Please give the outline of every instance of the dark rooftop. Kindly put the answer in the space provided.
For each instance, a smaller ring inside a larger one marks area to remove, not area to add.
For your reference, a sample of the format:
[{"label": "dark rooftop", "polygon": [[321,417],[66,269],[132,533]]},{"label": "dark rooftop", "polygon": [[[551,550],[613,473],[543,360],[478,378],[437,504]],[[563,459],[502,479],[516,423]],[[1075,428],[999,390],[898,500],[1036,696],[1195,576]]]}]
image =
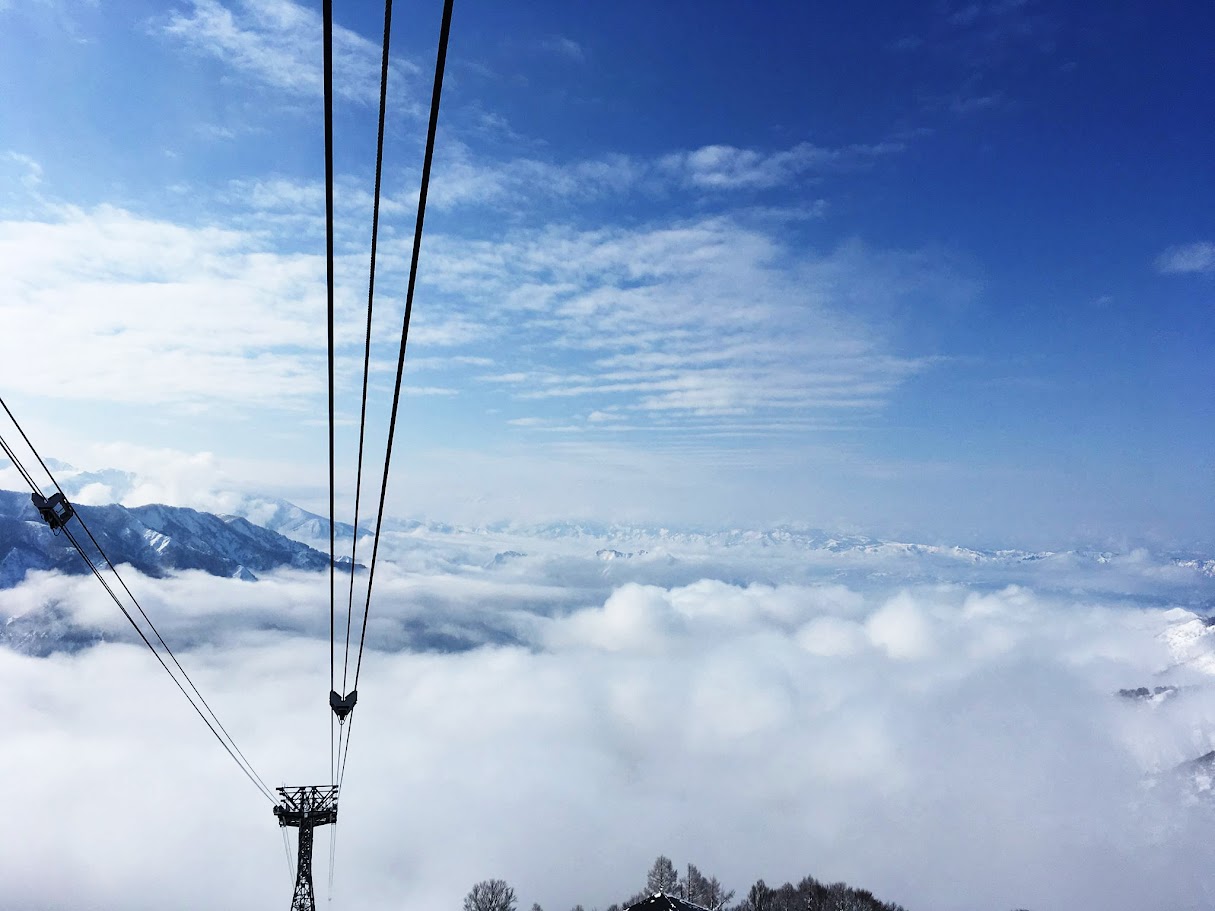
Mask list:
[{"label": "dark rooftop", "polygon": [[658,892],[630,906],[626,911],[709,911],[704,907],[665,893]]}]

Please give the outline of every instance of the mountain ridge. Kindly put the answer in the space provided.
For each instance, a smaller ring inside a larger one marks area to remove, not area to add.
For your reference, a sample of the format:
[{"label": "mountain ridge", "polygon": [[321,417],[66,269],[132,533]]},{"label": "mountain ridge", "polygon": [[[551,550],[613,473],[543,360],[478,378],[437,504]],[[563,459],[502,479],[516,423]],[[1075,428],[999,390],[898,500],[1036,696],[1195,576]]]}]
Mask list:
[{"label": "mountain ridge", "polygon": [[[173,571],[200,570],[215,575],[255,581],[258,573],[284,568],[318,571],[328,568],[329,558],[320,551],[238,516],[223,516],[183,507],[154,504],[134,507],[112,504],[100,506],[75,505],[76,512],[83,517],[109,559],[116,564],[127,564],[147,575],[161,579]],[[29,495],[13,491],[0,491],[0,589],[17,586],[30,570],[54,570],[70,574],[84,574],[89,570],[64,535],[52,532],[33,507]],[[87,539],[77,533],[77,539],[95,561],[100,559]]]}]

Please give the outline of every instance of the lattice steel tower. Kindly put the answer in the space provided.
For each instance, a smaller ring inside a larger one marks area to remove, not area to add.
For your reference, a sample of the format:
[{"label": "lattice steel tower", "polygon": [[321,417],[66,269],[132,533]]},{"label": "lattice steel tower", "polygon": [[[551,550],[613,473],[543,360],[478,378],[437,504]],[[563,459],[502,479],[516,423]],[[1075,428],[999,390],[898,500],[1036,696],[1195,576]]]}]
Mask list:
[{"label": "lattice steel tower", "polygon": [[317,826],[337,822],[337,786],[278,787],[282,800],[273,810],[281,827],[295,827],[299,829],[296,882],[290,911],[316,911],[312,875],[313,830]]}]

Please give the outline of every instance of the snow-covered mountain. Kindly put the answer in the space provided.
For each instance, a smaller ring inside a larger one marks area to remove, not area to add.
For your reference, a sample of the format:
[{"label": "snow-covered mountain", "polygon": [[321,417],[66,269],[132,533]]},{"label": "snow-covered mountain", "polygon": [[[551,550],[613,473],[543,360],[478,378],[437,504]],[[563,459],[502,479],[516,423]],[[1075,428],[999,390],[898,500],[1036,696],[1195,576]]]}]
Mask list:
[{"label": "snow-covered mountain", "polygon": [[[149,576],[160,577],[176,570],[198,569],[213,575],[254,580],[257,573],[285,567],[312,570],[328,568],[326,554],[237,516],[219,516],[187,508],[153,505],[129,508],[113,505],[76,507],[109,558],[116,564],[129,564]],[[63,535],[55,535],[34,510],[28,494],[0,490],[0,588],[12,587],[22,581],[29,570],[56,570],[71,574],[88,573],[87,567]],[[91,544],[84,539],[81,544],[91,549]]]},{"label": "snow-covered mountain", "polygon": [[1175,608],[1165,612],[1163,616],[1170,621],[1170,626],[1158,636],[1166,646],[1176,666],[1186,666],[1208,675],[1215,675],[1215,621],[1210,617],[1204,616],[1179,608]]},{"label": "snow-covered mountain", "polygon": [[52,602],[37,610],[22,615],[6,617],[0,612],[0,644],[20,653],[37,657],[43,657],[62,652],[73,653],[89,648],[107,640],[107,636],[99,630],[77,622],[69,610],[61,604]]},{"label": "snow-covered mountain", "polygon": [[[227,510],[228,514],[245,519],[256,525],[297,541],[308,543],[328,540],[329,524],[327,517],[310,512],[284,499],[258,496],[245,496]],[[349,541],[354,531],[354,525],[337,521],[334,525],[335,536],[343,542]],[[369,531],[361,521],[363,535]]]},{"label": "snow-covered mountain", "polygon": [[843,533],[797,525],[760,529],[737,528],[717,530],[678,529],[609,523],[551,522],[542,524],[494,523],[478,526],[455,527],[428,523],[412,523],[416,529],[439,533],[489,536],[509,535],[555,541],[582,541],[594,546],[600,558],[658,556],[667,552],[708,549],[723,553],[740,550],[762,551],[798,551],[881,560],[906,566],[915,565],[949,567],[1011,567],[1037,564],[1073,567],[1135,562],[1173,567],[1196,576],[1215,577],[1215,559],[1194,553],[1164,554],[1135,550],[1126,552],[1092,549],[1026,550],[1014,548],[983,549],[965,546],[887,540],[863,534]]},{"label": "snow-covered mountain", "polygon": [[[826,580],[864,588],[916,584],[969,584],[987,588],[1023,584],[1037,591],[1074,592],[1132,599],[1146,606],[1183,606],[1206,614],[1215,608],[1215,562],[1210,553],[1087,549],[1027,550],[1005,547],[986,549],[942,543],[890,540],[863,534],[825,530],[799,524],[766,528],[694,529],[592,522],[496,523],[460,526],[439,522],[386,518],[379,556],[406,571],[462,570],[472,565],[490,572],[532,575],[559,571],[564,581],[582,580],[588,588],[629,583],[682,585],[704,578],[757,581],[772,584]],[[85,509],[110,510],[111,521],[136,523],[120,544],[139,544],[134,553],[117,552],[114,557],[162,574],[178,568],[196,568],[219,574],[254,574],[279,565],[322,566],[329,539],[329,518],[272,495],[211,491],[186,499],[207,512],[156,506],[81,506]],[[11,509],[0,516],[0,586],[12,586],[30,568],[80,569],[59,541],[48,541],[45,526],[26,524],[33,514],[13,523]],[[51,459],[51,465],[72,501],[79,504],[142,503],[175,487],[154,483],[122,469],[81,470]],[[358,559],[369,559],[374,510],[369,507],[360,518]],[[352,524],[335,523],[337,553],[351,554]],[[305,550],[285,550],[277,537],[256,538],[253,528],[306,545]]]}]

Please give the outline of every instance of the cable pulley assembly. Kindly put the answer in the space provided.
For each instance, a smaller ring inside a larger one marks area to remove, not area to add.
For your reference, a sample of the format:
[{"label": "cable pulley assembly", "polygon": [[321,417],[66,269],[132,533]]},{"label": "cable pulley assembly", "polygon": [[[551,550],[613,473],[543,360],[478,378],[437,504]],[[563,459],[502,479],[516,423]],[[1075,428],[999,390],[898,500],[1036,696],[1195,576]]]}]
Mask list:
[{"label": "cable pulley assembly", "polygon": [[346,696],[341,696],[335,691],[331,689],[329,700],[330,706],[338,719],[339,723],[344,723],[347,717],[354,707],[357,701],[357,690],[351,690]]},{"label": "cable pulley assembly", "polygon": [[31,494],[33,505],[52,530],[54,534],[58,535],[60,529],[64,528],[75,514],[72,506],[61,492],[57,492],[48,497],[43,496],[39,491]]}]

